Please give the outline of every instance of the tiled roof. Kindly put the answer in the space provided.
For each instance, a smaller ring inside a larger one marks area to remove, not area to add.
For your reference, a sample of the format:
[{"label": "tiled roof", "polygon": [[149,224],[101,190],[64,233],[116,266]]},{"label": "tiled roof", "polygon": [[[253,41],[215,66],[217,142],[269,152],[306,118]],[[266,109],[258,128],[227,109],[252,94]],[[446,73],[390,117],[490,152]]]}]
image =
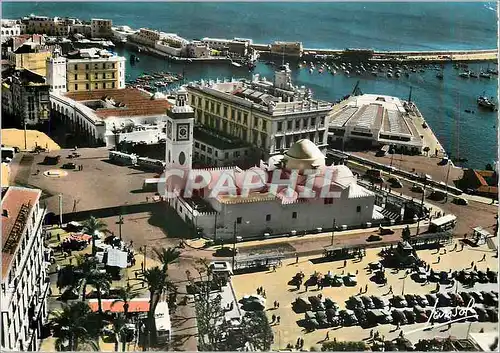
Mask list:
[{"label": "tiled roof", "polygon": [[21,236],[16,237],[16,234],[23,234],[26,224],[29,218],[18,217],[23,209],[29,215],[33,207],[38,201],[41,194],[41,190],[15,187],[9,187],[2,200],[2,279],[7,275],[11,262],[14,257],[18,247]]},{"label": "tiled roof", "polygon": [[119,107],[108,109],[99,109],[95,110],[96,115],[102,118],[113,117],[147,116],[154,115],[165,114],[172,105],[166,100],[151,100],[151,97],[146,93],[134,88],[126,88],[124,89],[117,89],[101,90],[74,92],[67,93],[66,96],[76,101],[102,100],[106,99],[113,99],[115,103],[123,103],[124,107]]}]

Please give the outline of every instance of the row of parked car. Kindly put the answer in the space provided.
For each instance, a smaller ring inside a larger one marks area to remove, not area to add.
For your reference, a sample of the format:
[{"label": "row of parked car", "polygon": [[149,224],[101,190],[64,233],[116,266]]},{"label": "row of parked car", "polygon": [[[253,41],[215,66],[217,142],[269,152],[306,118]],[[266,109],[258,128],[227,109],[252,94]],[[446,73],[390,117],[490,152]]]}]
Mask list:
[{"label": "row of parked car", "polygon": [[[305,285],[310,286],[314,286],[320,284],[324,287],[338,287],[343,285],[348,286],[354,286],[358,283],[356,275],[351,273],[344,275],[335,274],[330,271],[324,275],[317,273],[312,274],[304,283]],[[294,286],[302,282],[303,275],[301,273],[297,273],[288,284]]]},{"label": "row of parked car", "polygon": [[471,271],[465,270],[457,271],[453,273],[453,277],[461,283],[463,284],[484,283],[497,283],[498,279],[498,272],[494,271],[488,269],[487,271]]}]

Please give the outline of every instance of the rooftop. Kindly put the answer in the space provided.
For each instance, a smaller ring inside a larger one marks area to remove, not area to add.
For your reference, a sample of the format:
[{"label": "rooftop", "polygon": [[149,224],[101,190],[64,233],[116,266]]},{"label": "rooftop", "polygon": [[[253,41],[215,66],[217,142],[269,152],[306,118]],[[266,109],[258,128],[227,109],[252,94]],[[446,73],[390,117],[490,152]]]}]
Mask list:
[{"label": "rooftop", "polygon": [[3,196],[2,201],[2,279],[6,276],[10,267],[11,262],[17,250],[21,237],[24,232],[27,221],[33,207],[38,201],[41,195],[41,191],[37,189],[31,189],[16,187],[9,187]]},{"label": "rooftop", "polygon": [[80,102],[95,111],[96,115],[102,118],[115,117],[146,116],[167,114],[167,110],[172,105],[166,100],[152,100],[150,95],[137,89],[131,88],[119,89],[98,90],[86,92],[73,92],[65,94],[67,97],[76,101]]}]

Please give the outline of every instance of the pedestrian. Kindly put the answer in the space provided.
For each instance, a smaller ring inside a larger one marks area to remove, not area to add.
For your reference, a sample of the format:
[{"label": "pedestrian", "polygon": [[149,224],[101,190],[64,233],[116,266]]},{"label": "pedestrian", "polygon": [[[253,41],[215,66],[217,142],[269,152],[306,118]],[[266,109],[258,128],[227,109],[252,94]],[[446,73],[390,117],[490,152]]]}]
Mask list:
[{"label": "pedestrian", "polygon": [[277,308],[279,309],[280,304],[277,300]]},{"label": "pedestrian", "polygon": [[277,316],[277,324],[280,324],[280,316]]},{"label": "pedestrian", "polygon": [[149,200],[149,197],[147,195],[146,197],[146,201],[148,204]]},{"label": "pedestrian", "polygon": [[328,341],[330,339],[329,336],[329,331],[327,331],[325,339],[325,341]]},{"label": "pedestrian", "polygon": [[448,323],[448,330],[450,330],[452,325],[451,323]]},{"label": "pedestrian", "polygon": [[59,243],[61,240],[60,234],[57,234],[57,239]]},{"label": "pedestrian", "polygon": [[397,324],[396,331],[400,329],[400,323],[398,320]]},{"label": "pedestrian", "polygon": [[308,289],[308,285],[306,283],[305,285],[305,291],[309,290]]},{"label": "pedestrian", "polygon": [[483,256],[481,260],[480,259],[481,262],[486,260],[486,254],[483,254]]},{"label": "pedestrian", "polygon": [[370,338],[373,338],[373,333],[374,333],[372,328],[370,331]]},{"label": "pedestrian", "polygon": [[389,288],[389,294],[393,294],[393,289],[392,284]]},{"label": "pedestrian", "polygon": [[71,266],[73,258],[70,257],[69,259],[69,263]]},{"label": "pedestrian", "polygon": [[138,274],[136,270],[135,272],[135,279],[139,278],[138,277]]},{"label": "pedestrian", "polygon": [[299,259],[299,257],[297,253],[295,254],[296,260],[296,265],[298,263]]},{"label": "pedestrian", "polygon": [[300,348],[303,348],[304,346],[304,340],[302,337],[300,340]]},{"label": "pedestrian", "polygon": [[363,288],[361,287],[360,286],[359,294],[363,294],[362,293]]},{"label": "pedestrian", "polygon": [[357,268],[356,273],[357,276],[359,272],[359,271]]},{"label": "pedestrian", "polygon": [[474,265],[474,269],[473,267],[474,271],[477,271],[477,265]]},{"label": "pedestrian", "polygon": [[365,292],[366,294],[368,290],[368,286],[366,283],[365,288]]},{"label": "pedestrian", "polygon": [[276,319],[276,315],[274,314],[272,315],[272,319],[271,323],[273,323]]},{"label": "pedestrian", "polygon": [[347,260],[344,260],[344,269],[347,265]]},{"label": "pedestrian", "polygon": [[277,305],[277,301],[274,301],[273,304],[273,308],[276,309]]},{"label": "pedestrian", "polygon": [[141,262],[141,270],[144,271],[144,262]]},{"label": "pedestrian", "polygon": [[300,345],[301,341],[300,337],[297,338],[296,347],[299,348],[300,348]]},{"label": "pedestrian", "polygon": [[438,256],[437,261],[437,263],[440,263],[440,258],[441,260],[440,256]]}]

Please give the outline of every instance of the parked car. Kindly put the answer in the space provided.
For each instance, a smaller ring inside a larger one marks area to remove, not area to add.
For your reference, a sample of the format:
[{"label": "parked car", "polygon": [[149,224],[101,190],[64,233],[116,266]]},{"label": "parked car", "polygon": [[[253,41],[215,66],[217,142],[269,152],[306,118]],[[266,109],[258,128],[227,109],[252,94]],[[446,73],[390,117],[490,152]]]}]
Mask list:
[{"label": "parked car", "polygon": [[494,323],[498,322],[498,309],[494,308],[487,308],[486,310],[487,314],[489,317],[489,321],[494,322]]},{"label": "parked car", "polygon": [[308,299],[312,306],[312,310],[315,311],[324,311],[325,309],[325,307],[318,296],[310,296]]},{"label": "parked car", "polygon": [[386,299],[381,297],[375,296],[371,296],[371,298],[374,304],[377,309],[383,309],[389,306],[389,301]]},{"label": "parked car", "polygon": [[62,165],[62,169],[69,169],[71,170],[76,169],[76,164],[71,162],[70,163],[66,163]]},{"label": "parked car", "polygon": [[301,297],[299,297],[292,303],[292,307],[295,312],[303,312],[310,311],[312,307],[311,303],[308,300]]},{"label": "parked car", "polygon": [[407,320],[408,324],[414,324],[416,321],[416,316],[414,312],[412,310],[408,309],[406,310],[403,311],[403,312]]},{"label": "parked car", "polygon": [[330,298],[325,298],[324,303],[324,305],[326,309],[330,309],[332,308],[337,310],[339,309],[339,305],[334,301]]},{"label": "parked car", "polygon": [[403,308],[408,306],[408,304],[404,298],[400,295],[397,295],[393,297],[392,300],[394,307],[399,308]]},{"label": "parked car", "polygon": [[489,316],[485,309],[484,309],[480,307],[476,307],[474,308],[478,316],[478,321],[483,322],[489,321]]},{"label": "parked car", "polygon": [[331,326],[338,326],[340,323],[339,311],[336,310],[332,308],[333,309],[327,309],[326,312],[327,319]]},{"label": "parked car", "polygon": [[381,270],[383,267],[383,265],[379,262],[372,262],[368,264],[369,267],[372,271],[377,270]]},{"label": "parked car", "polygon": [[478,278],[478,282],[483,284],[488,283],[489,283],[489,279],[486,272],[482,271],[477,271]]},{"label": "parked car", "polygon": [[370,324],[371,323],[379,324],[383,325],[384,324],[388,324],[392,322],[392,318],[389,312],[385,310],[376,309],[374,310],[367,311],[367,318]]},{"label": "parked car", "polygon": [[438,306],[440,307],[444,307],[451,306],[452,304],[452,300],[448,293],[437,293],[438,302]]},{"label": "parked car", "polygon": [[368,242],[381,241],[382,239],[383,238],[379,235],[375,234],[372,234],[368,237],[367,237],[366,241]]},{"label": "parked car", "polygon": [[341,319],[341,321],[344,326],[354,326],[358,324],[358,321],[353,311],[351,310],[342,310],[339,312],[339,316]]},{"label": "parked car", "polygon": [[487,273],[488,278],[490,283],[497,283],[498,279],[498,273],[495,271],[488,270]]},{"label": "parked car", "polygon": [[437,300],[437,296],[434,294],[426,294],[425,296],[428,301],[430,306],[434,306]]},{"label": "parked car", "polygon": [[325,327],[329,327],[330,325],[328,321],[327,316],[325,311],[317,311],[316,314],[316,319],[320,327],[324,328]]},{"label": "parked car", "polygon": [[409,307],[413,307],[419,304],[418,303],[416,300],[414,295],[412,294],[406,294],[404,297],[407,303],[408,308]]},{"label": "parked car", "polygon": [[374,309],[375,307],[375,306],[373,302],[370,297],[366,296],[362,296],[361,299],[365,307],[365,308],[370,309]]},{"label": "parked car", "polygon": [[428,306],[429,306],[429,303],[427,299],[424,295],[415,295],[415,299],[418,304],[419,305],[423,307]]},{"label": "parked car", "polygon": [[388,179],[388,181],[391,185],[392,188],[402,188],[403,186],[403,185],[400,180],[396,177],[392,177]]},{"label": "parked car", "polygon": [[415,315],[415,321],[418,323],[428,322],[429,317],[424,309],[419,307],[415,307],[413,308]]},{"label": "parked car", "polygon": [[355,309],[354,312],[360,326],[363,327],[367,327],[369,324],[365,311],[361,309]]},{"label": "parked car", "polygon": [[414,192],[419,193],[423,193],[424,191],[423,187],[419,185],[414,185],[411,187],[411,191]]},{"label": "parked car", "polygon": [[476,304],[482,304],[484,301],[483,297],[480,292],[476,292],[472,291],[474,292],[469,292],[469,293],[474,300]]},{"label": "parked car", "polygon": [[463,205],[464,206],[468,205],[468,201],[464,198],[460,197],[455,197],[452,202],[455,204],[459,205]]},{"label": "parked car", "polygon": [[344,284],[347,286],[354,286],[358,284],[356,275],[349,273],[347,275],[343,277],[344,281]]},{"label": "parked car", "polygon": [[351,296],[346,302],[346,307],[350,309],[364,309],[365,307],[362,301],[359,297],[353,296]]},{"label": "parked car", "polygon": [[398,324],[403,325],[407,324],[407,320],[405,315],[404,315],[403,311],[399,310],[393,310],[392,312],[393,322],[394,324]]},{"label": "parked car", "polygon": [[472,296],[467,292],[460,292],[459,294],[462,298],[465,304],[467,305],[472,301],[470,300],[474,300]]},{"label": "parked car", "polygon": [[484,301],[483,301],[485,305],[498,307],[498,300],[496,296],[495,296],[490,292],[482,291],[481,294],[483,297]]},{"label": "parked car", "polygon": [[451,298],[452,306],[463,306],[465,305],[463,299],[459,294],[455,293],[448,293],[449,297]]}]

